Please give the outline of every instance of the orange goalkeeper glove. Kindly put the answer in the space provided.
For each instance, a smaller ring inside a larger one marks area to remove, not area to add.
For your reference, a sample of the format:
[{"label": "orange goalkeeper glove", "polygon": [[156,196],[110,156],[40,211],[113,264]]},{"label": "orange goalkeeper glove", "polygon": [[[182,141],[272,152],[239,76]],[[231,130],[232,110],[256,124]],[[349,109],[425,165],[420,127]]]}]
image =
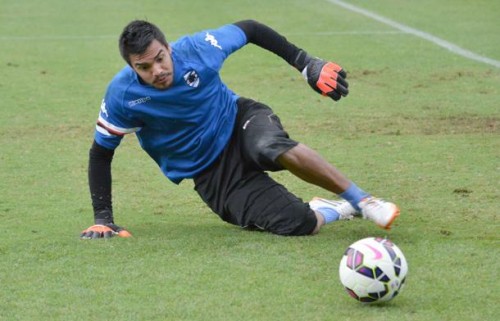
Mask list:
[{"label": "orange goalkeeper glove", "polygon": [[301,71],[304,77],[313,89],[324,96],[328,96],[337,102],[341,97],[345,97],[348,93],[348,83],[345,79],[347,74],[342,67],[332,62],[327,62],[318,58],[311,58],[304,69]]},{"label": "orange goalkeeper glove", "polygon": [[86,229],[81,232],[80,238],[85,239],[111,238],[111,237],[115,236],[127,238],[133,236],[130,232],[123,228],[119,226],[112,223],[105,224],[99,224],[93,225]]}]

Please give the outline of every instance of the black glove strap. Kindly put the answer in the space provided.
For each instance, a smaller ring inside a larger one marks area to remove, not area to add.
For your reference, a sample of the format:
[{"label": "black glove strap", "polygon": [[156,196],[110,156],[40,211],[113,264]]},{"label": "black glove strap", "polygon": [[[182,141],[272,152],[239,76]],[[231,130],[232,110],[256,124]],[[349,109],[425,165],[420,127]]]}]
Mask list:
[{"label": "black glove strap", "polygon": [[101,211],[97,213],[95,213],[94,220],[95,224],[98,225],[106,225],[112,223],[114,223],[113,216],[112,212],[108,211]]},{"label": "black glove strap", "polygon": [[297,68],[298,70],[302,72],[304,68],[308,65],[312,58],[312,57],[307,54],[307,52],[300,50],[297,55],[293,64],[293,66]]}]

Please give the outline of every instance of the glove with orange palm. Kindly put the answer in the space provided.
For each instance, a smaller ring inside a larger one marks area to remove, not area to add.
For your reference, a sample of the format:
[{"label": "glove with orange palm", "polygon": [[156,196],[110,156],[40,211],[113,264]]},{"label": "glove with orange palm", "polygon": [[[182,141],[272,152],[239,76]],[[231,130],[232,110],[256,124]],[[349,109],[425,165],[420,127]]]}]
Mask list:
[{"label": "glove with orange palm", "polygon": [[109,238],[115,236],[127,238],[133,235],[127,230],[119,226],[112,223],[108,223],[106,224],[97,224],[93,225],[86,229],[82,231],[80,237],[83,239],[88,239]]},{"label": "glove with orange palm", "polygon": [[324,96],[328,96],[337,102],[341,97],[345,97],[349,93],[348,88],[348,83],[345,79],[347,74],[342,67],[332,62],[327,62],[318,58],[311,58],[311,59],[302,71],[304,77],[313,89]]},{"label": "glove with orange palm", "polygon": [[122,237],[126,238],[132,236],[130,232],[123,228],[115,224],[114,225],[113,214],[111,210],[106,209],[95,212],[94,216],[95,224],[84,230],[80,233],[80,238],[85,239],[89,239],[110,238],[114,236]]}]

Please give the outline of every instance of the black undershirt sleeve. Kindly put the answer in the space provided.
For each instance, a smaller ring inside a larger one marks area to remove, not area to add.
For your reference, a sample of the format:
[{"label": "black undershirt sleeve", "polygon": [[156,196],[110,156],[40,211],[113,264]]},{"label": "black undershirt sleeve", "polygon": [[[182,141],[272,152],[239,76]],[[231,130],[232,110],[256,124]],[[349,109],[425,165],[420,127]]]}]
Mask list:
[{"label": "black undershirt sleeve", "polygon": [[94,212],[94,216],[96,224],[113,223],[112,200],[112,193],[111,164],[114,154],[114,150],[107,149],[101,146],[94,141],[89,152],[89,160],[88,175],[89,185],[93,208]]},{"label": "black undershirt sleeve", "polygon": [[234,23],[234,24],[243,30],[247,38],[248,42],[254,44],[270,51],[281,57],[291,65],[300,71],[302,71],[310,60],[311,58],[306,52],[288,41],[286,38],[271,28],[254,20],[245,20]]}]

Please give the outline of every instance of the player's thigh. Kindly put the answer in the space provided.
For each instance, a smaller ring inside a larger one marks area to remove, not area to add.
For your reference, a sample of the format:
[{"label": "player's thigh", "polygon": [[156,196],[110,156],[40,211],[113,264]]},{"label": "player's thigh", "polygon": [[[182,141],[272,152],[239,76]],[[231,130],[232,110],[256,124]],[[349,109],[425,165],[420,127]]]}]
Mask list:
[{"label": "player's thigh", "polygon": [[266,171],[276,171],[284,168],[276,161],[278,157],[298,144],[296,141],[292,140],[284,129],[279,118],[270,107],[259,102],[244,98],[238,99],[238,114],[236,130],[236,134],[241,145],[243,154],[246,159],[254,164],[255,168]]}]

